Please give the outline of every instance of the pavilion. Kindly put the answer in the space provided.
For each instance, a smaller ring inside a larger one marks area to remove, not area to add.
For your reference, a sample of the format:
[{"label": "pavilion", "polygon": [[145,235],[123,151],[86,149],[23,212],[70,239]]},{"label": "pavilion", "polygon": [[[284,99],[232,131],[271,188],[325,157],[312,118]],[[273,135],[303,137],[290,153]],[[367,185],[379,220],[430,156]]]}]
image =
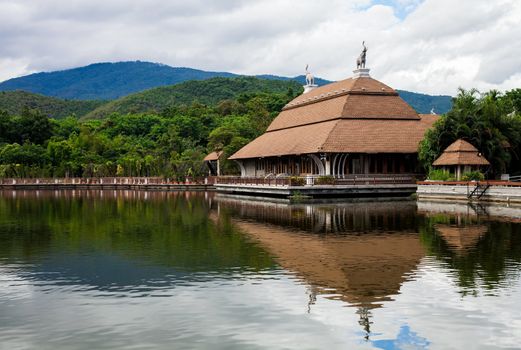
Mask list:
[{"label": "pavilion", "polygon": [[288,103],[270,125],[265,133],[245,146],[229,158],[236,161],[240,167],[242,177],[275,177],[317,175],[330,175],[339,178],[347,178],[351,176],[374,174],[414,174],[420,171],[417,158],[418,147],[427,129],[431,127],[439,116],[431,114],[425,115],[419,114],[399,96],[396,90],[371,77],[367,68],[355,69],[353,77],[319,87],[314,85],[313,77],[308,75],[304,93]]},{"label": "pavilion", "polygon": [[489,161],[483,157],[473,145],[463,139],[459,139],[446,148],[444,152],[434,161],[433,166],[455,174],[457,180],[461,180],[463,173],[472,171],[479,170],[483,167],[490,165]]}]

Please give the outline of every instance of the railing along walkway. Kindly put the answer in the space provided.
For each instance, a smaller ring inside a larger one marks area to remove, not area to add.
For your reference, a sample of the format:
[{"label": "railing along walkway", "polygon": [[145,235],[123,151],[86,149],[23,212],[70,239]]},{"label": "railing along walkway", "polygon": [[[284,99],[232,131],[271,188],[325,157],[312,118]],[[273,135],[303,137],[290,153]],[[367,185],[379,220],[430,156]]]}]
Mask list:
[{"label": "railing along walkway", "polygon": [[344,186],[367,185],[392,184],[415,184],[420,176],[412,174],[389,175],[387,174],[375,174],[373,175],[356,175],[339,177],[327,176],[318,176],[314,175],[310,176],[294,177],[287,176],[281,177],[250,177],[228,176],[223,176],[215,178],[215,184],[232,185],[272,186]]},{"label": "railing along walkway", "polygon": [[184,181],[178,181],[169,178],[155,177],[89,177],[87,178],[0,178],[0,185],[8,186],[31,185],[105,185],[189,185],[213,184],[215,180],[215,177],[198,178],[189,178]]},{"label": "railing along walkway", "polygon": [[496,180],[489,180],[485,181],[419,181],[417,185],[431,185],[454,186],[469,186],[474,188],[478,185],[485,186],[489,185],[492,186],[517,187],[521,187],[521,182],[508,181]]}]

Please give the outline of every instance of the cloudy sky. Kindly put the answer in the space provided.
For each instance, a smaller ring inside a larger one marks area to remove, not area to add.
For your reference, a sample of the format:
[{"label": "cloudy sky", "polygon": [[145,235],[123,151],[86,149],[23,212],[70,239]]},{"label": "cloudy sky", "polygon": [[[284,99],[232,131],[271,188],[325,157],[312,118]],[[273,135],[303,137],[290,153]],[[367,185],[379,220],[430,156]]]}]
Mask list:
[{"label": "cloudy sky", "polygon": [[517,0],[228,0],[66,0],[0,0],[0,81],[34,72],[64,69],[105,61],[138,60],[158,62],[174,66],[185,66],[207,70],[228,71],[244,74],[272,74],[292,76],[302,74],[307,62],[315,75],[332,80],[339,80],[350,76],[361,48],[361,41],[365,40],[369,48],[368,63],[372,76],[396,88],[436,94],[455,94],[458,87],[503,90],[521,86],[521,1]]}]

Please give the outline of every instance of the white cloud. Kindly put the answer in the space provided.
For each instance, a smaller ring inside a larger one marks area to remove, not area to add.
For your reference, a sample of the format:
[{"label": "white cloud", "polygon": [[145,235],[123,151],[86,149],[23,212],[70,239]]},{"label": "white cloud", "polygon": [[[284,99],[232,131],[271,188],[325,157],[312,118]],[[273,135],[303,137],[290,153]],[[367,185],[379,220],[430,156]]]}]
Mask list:
[{"label": "white cloud", "polygon": [[[218,2],[206,0],[184,1],[91,0],[87,1],[73,0],[65,2],[56,0],[0,0],[0,80],[33,72],[68,68],[101,61],[146,60],[172,65],[249,74],[298,75],[309,62],[315,75],[334,80],[350,76],[363,39],[369,44],[368,61],[374,77],[394,87],[422,92],[454,94],[459,86],[483,89],[505,89],[521,86],[521,41],[518,34],[521,30],[521,2],[514,0],[487,1],[417,0],[375,1],[363,0],[294,1],[288,0],[237,0]],[[396,13],[408,14],[404,19]]]}]

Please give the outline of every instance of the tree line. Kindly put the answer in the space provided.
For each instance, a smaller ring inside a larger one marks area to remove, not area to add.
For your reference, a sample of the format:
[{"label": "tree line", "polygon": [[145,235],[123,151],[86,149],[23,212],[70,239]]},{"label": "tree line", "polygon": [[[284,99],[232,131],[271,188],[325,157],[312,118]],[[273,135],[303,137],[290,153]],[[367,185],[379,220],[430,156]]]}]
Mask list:
[{"label": "tree line", "polygon": [[[79,121],[73,116],[58,120],[50,118],[38,110],[26,109],[16,115],[0,110],[0,177],[82,177],[125,176],[158,176],[181,179],[187,176],[203,176],[207,170],[202,160],[207,153],[216,150],[223,150],[225,159],[256,137],[263,133],[285,104],[295,97],[296,93],[291,88],[285,93],[276,92],[250,93],[242,94],[233,99],[222,100],[215,105],[205,105],[196,102],[189,105],[174,105],[158,113],[113,113],[104,119]],[[454,140],[462,138],[473,144],[491,163],[487,177],[493,178],[504,172],[517,174],[521,172],[521,88],[502,93],[495,91],[480,93],[476,90],[461,90],[453,102],[453,108],[439,119],[426,134],[419,147],[419,158],[427,173],[432,163]],[[237,174],[238,170],[234,162],[224,160],[221,165],[223,174]]]},{"label": "tree line", "polygon": [[435,123],[433,128],[429,129],[419,147],[419,158],[426,170],[430,170],[432,162],[452,143],[458,139],[464,139],[476,147],[479,151],[491,164],[486,176],[493,179],[503,173],[517,174],[521,173],[521,89],[510,90],[504,93],[494,90],[485,93],[481,93],[475,89],[468,90],[460,89],[458,95],[453,99],[453,108]]},{"label": "tree line", "polygon": [[[208,173],[202,159],[207,153],[217,149],[222,150],[228,155],[234,152],[254,138],[262,134],[269,124],[287,102],[296,96],[290,88],[286,93],[256,93],[242,94],[232,100],[224,100],[213,106],[196,103],[189,105],[173,106],[157,113],[120,114],[114,113],[104,119],[81,121],[72,116],[59,120],[49,118],[38,110],[24,109],[18,116],[0,110],[0,177],[88,177],[121,176],[158,176],[181,179],[187,176],[202,176]],[[235,174],[238,170],[233,163],[224,161],[223,171]]]}]

